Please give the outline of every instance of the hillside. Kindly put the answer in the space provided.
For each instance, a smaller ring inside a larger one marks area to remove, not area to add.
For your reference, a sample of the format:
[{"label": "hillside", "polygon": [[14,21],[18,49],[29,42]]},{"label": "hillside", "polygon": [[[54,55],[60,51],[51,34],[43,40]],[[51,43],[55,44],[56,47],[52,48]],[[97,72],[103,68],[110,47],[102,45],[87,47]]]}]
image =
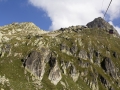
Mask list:
[{"label": "hillside", "polygon": [[80,25],[76,26],[71,26],[66,28],[62,28],[58,30],[49,32],[42,30],[35,25],[31,22],[19,23],[15,23],[7,25],[0,27],[0,89],[3,90],[120,90],[120,36],[113,26],[112,26],[101,18],[99,17],[89,23],[85,26]]}]

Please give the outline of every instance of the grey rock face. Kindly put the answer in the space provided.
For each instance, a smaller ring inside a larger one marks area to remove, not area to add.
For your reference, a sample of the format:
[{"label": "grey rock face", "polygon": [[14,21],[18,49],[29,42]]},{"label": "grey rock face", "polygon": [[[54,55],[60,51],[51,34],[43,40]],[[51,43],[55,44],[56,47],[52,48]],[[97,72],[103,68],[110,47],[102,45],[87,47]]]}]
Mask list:
[{"label": "grey rock face", "polygon": [[36,76],[37,76],[41,81],[45,72],[45,66],[48,61],[50,57],[49,53],[50,53],[47,49],[43,48],[42,47],[41,52],[34,51],[30,53],[26,59],[25,60],[24,64],[25,68],[29,70],[32,74]]},{"label": "grey rock face", "polygon": [[72,44],[74,45],[70,48],[70,52],[74,55],[75,55],[78,49],[76,45]]},{"label": "grey rock face", "polygon": [[69,55],[71,55],[70,49],[66,44],[62,43],[61,45],[60,43],[60,50],[65,53]]},{"label": "grey rock face", "polygon": [[76,82],[78,80],[79,74],[76,69],[74,65],[72,63],[70,67],[70,71],[71,77],[72,77],[74,82]]},{"label": "grey rock face", "polygon": [[114,88],[110,86],[112,85],[101,75],[99,75],[99,77],[102,83],[105,87],[106,88],[109,90],[114,90]]},{"label": "grey rock face", "polygon": [[91,65],[90,64],[89,62],[83,62],[83,60],[79,58],[78,57],[79,65],[83,68],[87,68]]},{"label": "grey rock face", "polygon": [[112,77],[115,79],[117,78],[116,69],[114,64],[110,58],[106,57],[105,57],[103,61],[101,63],[102,68],[106,71],[104,72],[106,72]]},{"label": "grey rock face", "polygon": [[113,52],[113,56],[116,58],[118,58],[118,56],[116,52]]},{"label": "grey rock face", "polygon": [[59,68],[57,61],[54,66],[50,71],[48,78],[50,81],[51,79],[51,83],[55,84],[53,85],[57,85],[57,84],[62,78],[61,72]]},{"label": "grey rock face", "polygon": [[67,67],[65,62],[63,61],[61,61],[61,62],[62,74],[63,72],[66,76],[67,72],[66,71]]},{"label": "grey rock face", "polygon": [[97,79],[93,79],[90,83],[89,81],[90,88],[93,90],[99,90],[99,87]]},{"label": "grey rock face", "polygon": [[51,79],[51,83],[53,83],[54,85],[58,85],[57,84],[62,78],[61,72],[59,67],[58,64],[57,60],[56,59],[56,55],[55,57],[53,53],[50,58],[50,59],[49,63],[51,68],[50,71],[48,78],[50,81]]},{"label": "grey rock face", "polygon": [[81,58],[85,60],[89,59],[88,58],[87,52],[85,50],[81,50],[79,53],[79,58]]}]

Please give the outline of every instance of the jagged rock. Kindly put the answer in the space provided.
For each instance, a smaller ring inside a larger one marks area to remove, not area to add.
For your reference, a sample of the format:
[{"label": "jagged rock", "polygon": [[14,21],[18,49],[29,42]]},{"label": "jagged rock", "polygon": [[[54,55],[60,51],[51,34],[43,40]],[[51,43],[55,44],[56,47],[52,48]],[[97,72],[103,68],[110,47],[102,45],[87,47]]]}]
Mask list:
[{"label": "jagged rock", "polygon": [[71,55],[70,49],[66,44],[62,43],[61,45],[60,43],[60,50],[65,53],[69,55]]},{"label": "jagged rock", "polygon": [[94,50],[94,53],[96,57],[99,57],[100,55],[99,51]]},{"label": "jagged rock", "polygon": [[79,65],[83,68],[87,68],[91,65],[90,64],[89,62],[83,62],[83,60],[79,58],[78,57]]},{"label": "jagged rock", "polygon": [[84,70],[86,71],[82,71],[80,74],[80,76],[84,77],[85,76],[88,74],[88,70]]},{"label": "jagged rock", "polygon": [[51,68],[55,66],[57,60],[56,60],[58,55],[57,54],[56,52],[52,52],[50,57],[49,64]]},{"label": "jagged rock", "polygon": [[70,48],[70,52],[73,54],[71,55],[75,55],[78,49],[76,45],[72,44],[74,45]]},{"label": "jagged rock", "polygon": [[11,45],[10,44],[6,44],[4,50],[5,52],[9,52],[11,48]]},{"label": "jagged rock", "polygon": [[84,50],[80,50],[78,57],[82,59],[87,60],[88,59],[88,55],[86,51]]},{"label": "jagged rock", "polygon": [[91,63],[93,63],[93,52],[89,52],[91,53],[88,53],[88,58],[89,58]]},{"label": "jagged rock", "polygon": [[49,61],[50,55],[50,51],[44,48],[41,48],[41,51],[37,52],[38,51],[32,51],[27,57],[24,61],[23,63],[24,67],[30,71],[33,75],[37,76],[38,79],[42,80],[43,76],[45,72],[46,63]]},{"label": "jagged rock", "polygon": [[79,76],[79,71],[78,73],[74,65],[72,64],[71,63],[70,70],[70,74],[74,82],[76,82],[77,81]]},{"label": "jagged rock", "polygon": [[100,28],[108,31],[113,30],[113,32],[117,35],[119,35],[116,29],[102,18],[101,17],[97,17],[99,18],[95,18],[92,22],[90,22],[85,26],[88,26],[88,28]]},{"label": "jagged rock", "polygon": [[113,56],[116,58],[118,58],[118,56],[116,52],[113,52]]},{"label": "jagged rock", "polygon": [[77,40],[79,41],[78,42],[80,46],[83,46],[84,45],[81,38]]},{"label": "jagged rock", "polygon": [[86,84],[89,85],[89,87],[93,90],[99,90],[99,87],[97,78],[92,72],[91,75],[92,79],[90,80],[86,77],[85,79],[84,77],[84,82],[88,83]]},{"label": "jagged rock", "polygon": [[106,72],[112,77],[115,79],[117,79],[117,75],[115,66],[111,59],[107,57],[105,57],[101,63],[101,66],[105,71]]},{"label": "jagged rock", "polygon": [[101,59],[100,57],[97,57],[94,62],[96,64],[100,67]]},{"label": "jagged rock", "polygon": [[105,87],[106,88],[109,90],[111,90],[112,89],[111,84],[107,81],[109,80],[107,80],[101,75],[99,75],[100,80],[101,82]]},{"label": "jagged rock", "polygon": [[61,72],[59,67],[58,64],[57,60],[56,59],[52,59],[51,64],[52,67],[49,74],[48,78],[51,82],[52,83],[55,85],[57,85],[57,84],[62,78]]},{"label": "jagged rock", "polygon": [[50,67],[50,72],[48,78],[51,82],[52,83],[55,85],[57,85],[57,84],[61,79],[62,78],[61,71],[58,65],[57,59],[55,58],[57,58],[57,54],[54,52],[52,52],[51,55],[50,59],[49,64],[51,68]]},{"label": "jagged rock", "polygon": [[97,28],[108,29],[113,28],[111,25],[102,18],[100,17],[97,18],[96,17],[93,21],[88,23],[87,26],[90,28]]},{"label": "jagged rock", "polygon": [[97,79],[93,79],[93,81],[91,81],[90,80],[89,85],[92,90],[99,90],[99,87]]},{"label": "jagged rock", "polygon": [[61,65],[62,71],[65,75],[67,74],[66,69],[67,69],[66,64],[64,61],[61,61]]},{"label": "jagged rock", "polygon": [[70,26],[67,28],[61,28],[60,27],[59,32],[61,31],[62,33],[66,32],[70,33],[75,32],[79,33],[77,32],[82,32],[80,31],[84,29],[88,27],[84,25],[78,25],[76,26]]}]

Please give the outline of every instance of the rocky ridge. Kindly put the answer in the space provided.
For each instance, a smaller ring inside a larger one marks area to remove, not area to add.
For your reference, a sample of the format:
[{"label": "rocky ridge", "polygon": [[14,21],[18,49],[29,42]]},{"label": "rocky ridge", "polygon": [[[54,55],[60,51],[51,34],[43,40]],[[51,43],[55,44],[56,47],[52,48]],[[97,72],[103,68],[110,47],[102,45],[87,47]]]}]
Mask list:
[{"label": "rocky ridge", "polygon": [[[0,77],[0,88],[3,90],[42,90],[80,90],[120,90],[120,70],[119,72],[120,66],[120,39],[119,35],[115,29],[108,23],[101,18],[97,18],[85,26],[81,25],[75,26],[71,26],[67,28],[62,28],[58,30],[50,32],[47,32],[40,29],[37,26],[30,22],[28,23],[15,23],[1,27],[0,28]],[[108,33],[112,29],[115,33]]]}]

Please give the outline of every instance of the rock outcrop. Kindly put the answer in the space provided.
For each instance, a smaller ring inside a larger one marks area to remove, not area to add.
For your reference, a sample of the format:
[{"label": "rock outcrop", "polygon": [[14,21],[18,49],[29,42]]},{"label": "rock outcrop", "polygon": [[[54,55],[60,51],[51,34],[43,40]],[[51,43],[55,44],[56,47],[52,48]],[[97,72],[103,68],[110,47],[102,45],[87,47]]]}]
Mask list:
[{"label": "rock outcrop", "polygon": [[48,78],[51,82],[52,83],[55,85],[59,84],[58,83],[62,78],[61,71],[58,65],[58,62],[56,61],[54,66],[51,68]]},{"label": "rock outcrop", "polygon": [[103,29],[109,32],[110,30],[114,30],[112,31],[118,36],[119,35],[116,29],[102,18],[101,17],[97,17],[99,18],[95,18],[92,22],[90,22],[87,24],[88,28],[98,28]]},{"label": "rock outcrop", "polygon": [[40,52],[34,51],[29,54],[25,60],[23,60],[23,64],[26,69],[28,69],[28,71],[29,71],[39,79],[42,80],[43,76],[45,72],[46,63],[48,62],[50,57],[50,53],[49,50],[45,49],[47,48],[42,48]]},{"label": "rock outcrop", "polygon": [[106,73],[107,73],[112,77],[115,79],[117,79],[116,67],[115,66],[111,59],[107,57],[105,57],[101,63],[102,68],[104,69]]}]

